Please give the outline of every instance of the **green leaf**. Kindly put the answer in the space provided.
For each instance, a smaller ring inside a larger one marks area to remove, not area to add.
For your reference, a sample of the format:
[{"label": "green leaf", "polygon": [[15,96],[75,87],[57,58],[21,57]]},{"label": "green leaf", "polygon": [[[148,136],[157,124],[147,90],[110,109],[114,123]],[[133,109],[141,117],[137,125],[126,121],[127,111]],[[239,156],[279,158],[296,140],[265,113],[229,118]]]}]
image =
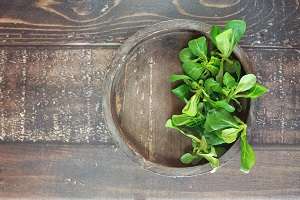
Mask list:
[{"label": "green leaf", "polygon": [[218,100],[220,101],[215,101],[211,104],[213,104],[213,107],[218,108],[222,108],[229,112],[234,112],[235,110],[235,108],[228,103],[227,102],[226,100]]},{"label": "green leaf", "polygon": [[236,121],[241,125],[244,125],[245,127],[245,124],[241,119],[236,116],[233,116]]},{"label": "green leaf", "polygon": [[182,115],[172,115],[172,123],[176,126],[181,126],[186,125],[192,122],[195,117],[191,117],[191,116],[184,114],[180,114]]},{"label": "green leaf", "polygon": [[245,129],[241,136],[240,144],[241,148],[241,163],[240,170],[245,173],[249,173],[249,172],[255,164],[256,162],[256,158],[255,153],[252,146],[247,142],[246,130]]},{"label": "green leaf", "polygon": [[205,120],[204,116],[201,114],[197,116],[193,117],[190,116],[186,114],[182,114],[180,115],[173,115],[172,118],[172,123],[176,126],[185,126],[183,125],[189,126],[193,126],[202,122]]},{"label": "green leaf", "polygon": [[239,61],[235,60],[234,61],[233,67],[235,70],[235,72],[239,81],[240,78],[241,72],[241,65]]},{"label": "green leaf", "polygon": [[239,80],[241,73],[241,65],[239,61],[234,59],[235,60],[227,60],[229,59],[225,60],[224,65],[224,71],[228,72],[232,74],[235,73],[238,79]]},{"label": "green leaf", "polygon": [[233,30],[234,40],[235,38],[235,43],[238,43],[243,36],[246,30],[246,25],[245,21],[241,20],[232,20],[230,21],[226,24],[224,29],[226,30],[231,29]]},{"label": "green leaf", "polygon": [[268,89],[262,85],[261,85],[257,83],[256,83],[254,87],[253,87],[245,93],[241,94],[242,95],[237,95],[237,97],[241,97],[255,99],[261,96],[267,92],[268,92]]},{"label": "green leaf", "polygon": [[246,91],[250,89],[255,86],[256,82],[256,76],[253,74],[246,74],[248,75],[244,75],[240,80],[236,88],[235,93],[235,94]]},{"label": "green leaf", "polygon": [[200,79],[204,80],[208,78],[210,76],[210,72],[206,69],[205,69],[200,77]]},{"label": "green leaf", "polygon": [[209,59],[209,64],[213,65],[219,68],[221,61],[220,59],[214,56],[211,56],[210,61]]},{"label": "green leaf", "polygon": [[217,75],[217,74],[219,70],[219,68],[214,66],[215,65],[208,64],[207,63],[206,68],[213,76]]},{"label": "green leaf", "polygon": [[191,50],[189,48],[186,48],[182,49],[179,53],[179,57],[180,61],[184,63],[185,62],[193,62],[194,59],[196,59],[195,55],[193,55]]},{"label": "green leaf", "polygon": [[220,68],[217,75],[216,76],[216,81],[217,81],[221,84],[223,82],[224,68],[224,60],[223,57],[220,63]]},{"label": "green leaf", "polygon": [[183,63],[182,67],[184,72],[193,79],[196,80],[198,80],[201,76],[205,69],[202,64],[190,62],[185,62],[187,63]]},{"label": "green leaf", "polygon": [[190,83],[190,87],[194,90],[198,90],[200,87],[200,85],[195,81],[194,81]]},{"label": "green leaf", "polygon": [[219,70],[219,68],[218,68],[213,65],[208,64],[207,63],[206,68],[213,76],[217,75],[217,74]]},{"label": "green leaf", "polygon": [[235,77],[232,77],[227,71],[224,75],[223,79],[223,83],[226,87],[230,89],[235,87],[237,83],[236,82],[234,78]]},{"label": "green leaf", "polygon": [[174,125],[171,119],[168,119],[165,125],[165,127],[174,129],[178,131],[182,134],[191,139],[196,141],[197,142],[201,142],[201,140],[192,134],[188,133],[187,133]]},{"label": "green leaf", "polygon": [[211,93],[211,91],[219,93],[222,93],[222,88],[220,84],[221,83],[216,82],[213,78],[208,78],[210,79],[205,80],[204,86],[206,90],[210,93]]},{"label": "green leaf", "polygon": [[171,118],[170,120],[169,118],[166,122],[165,127],[170,128],[177,129],[177,127],[173,125]]},{"label": "green leaf", "polygon": [[215,26],[212,26],[210,33],[211,39],[214,45],[216,46],[216,36],[222,32],[221,28],[217,26],[213,25]]},{"label": "green leaf", "polygon": [[214,131],[216,132],[205,133],[204,135],[206,139],[208,144],[211,145],[218,145],[223,144],[226,142],[223,139],[218,136],[218,134],[219,136],[218,131]]},{"label": "green leaf", "polygon": [[192,80],[189,76],[183,75],[172,74],[169,79],[170,82],[174,82],[182,80]]},{"label": "green leaf", "polygon": [[202,136],[200,141],[198,147],[200,151],[207,152],[208,146],[207,142],[204,136]]},{"label": "green leaf", "polygon": [[228,58],[231,54],[235,46],[234,42],[234,38],[232,29],[229,29],[225,31],[216,36],[216,42],[218,50],[220,51],[225,58]]},{"label": "green leaf", "polygon": [[198,155],[203,157],[208,161],[209,161],[210,164],[213,169],[218,168],[220,165],[219,158],[218,160],[217,155],[213,146],[211,146],[211,152],[209,153],[198,153]]},{"label": "green leaf", "polygon": [[207,115],[206,120],[204,126],[206,132],[210,132],[223,129],[226,128],[239,128],[239,126],[238,122],[234,119],[230,113],[224,110],[211,110]]},{"label": "green leaf", "polygon": [[215,169],[219,167],[220,165],[219,159],[215,157],[210,154],[198,154],[203,157],[207,160],[208,160],[212,168]]},{"label": "green leaf", "polygon": [[220,67],[220,59],[216,57],[212,56],[211,56],[210,60],[205,66],[208,71],[214,76],[217,75],[218,72]]},{"label": "green leaf", "polygon": [[191,40],[188,42],[188,46],[191,51],[195,56],[199,56],[202,59],[206,59],[207,53],[207,48],[206,37],[202,36],[203,37],[200,37],[196,39]]},{"label": "green leaf", "polygon": [[192,140],[192,145],[193,149],[197,148],[198,144],[195,140]]},{"label": "green leaf", "polygon": [[192,163],[192,161],[197,157],[189,153],[186,153],[181,156],[180,161],[184,164],[188,164]]},{"label": "green leaf", "polygon": [[198,112],[198,105],[200,101],[200,97],[198,93],[194,94],[185,106],[182,111],[182,113],[186,114],[190,116],[196,116],[196,115]]},{"label": "green leaf", "polygon": [[223,87],[222,92],[225,96],[228,96],[231,91],[232,90],[228,88],[224,88]]},{"label": "green leaf", "polygon": [[188,85],[184,84],[182,84],[177,87],[171,90],[173,94],[174,94],[180,99],[183,101],[186,101],[189,97],[190,93],[190,89]]},{"label": "green leaf", "polygon": [[226,143],[234,143],[232,142],[236,141],[237,138],[241,129],[233,128],[227,128],[229,129],[225,129],[221,131],[221,135],[218,136],[223,139]]}]

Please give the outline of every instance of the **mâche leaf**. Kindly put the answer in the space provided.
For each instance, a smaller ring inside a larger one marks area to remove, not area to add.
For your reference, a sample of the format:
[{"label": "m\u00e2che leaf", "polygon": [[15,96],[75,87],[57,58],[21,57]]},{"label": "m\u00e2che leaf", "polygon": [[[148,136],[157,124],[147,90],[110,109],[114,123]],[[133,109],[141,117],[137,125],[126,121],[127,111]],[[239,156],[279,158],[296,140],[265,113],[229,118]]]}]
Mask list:
[{"label": "m\u00e2che leaf", "polygon": [[214,56],[211,56],[211,57],[208,64],[210,64],[218,68],[219,68],[221,60],[218,58]]},{"label": "m\u00e2che leaf", "polygon": [[174,82],[182,80],[193,80],[188,76],[184,75],[180,75],[174,74],[172,75],[171,75],[169,79],[171,81],[169,82]]},{"label": "m\u00e2che leaf", "polygon": [[218,136],[220,134],[219,132],[221,131],[213,131],[215,132],[205,133],[204,135],[208,144],[211,145],[218,145],[226,143],[223,139]]},{"label": "m\u00e2che leaf", "polygon": [[239,124],[238,123],[233,117],[230,113],[222,109],[220,110],[211,110],[207,115],[206,120],[204,125],[205,131],[210,132],[215,131],[226,128],[239,128]]},{"label": "m\u00e2che leaf", "polygon": [[216,36],[216,45],[218,49],[222,54],[225,58],[228,58],[231,54],[235,46],[234,34],[233,33],[232,29],[229,29],[221,33]]},{"label": "m\u00e2che leaf", "polygon": [[230,112],[234,112],[235,110],[236,109],[225,100],[220,100],[218,101],[212,101],[213,107],[218,108],[222,108],[227,111]]},{"label": "m\u00e2che leaf", "polygon": [[214,76],[217,75],[218,72],[220,67],[220,62],[221,62],[219,58],[212,56],[211,57],[208,63],[205,65],[207,70],[211,72],[210,73]]},{"label": "m\u00e2che leaf", "polygon": [[243,130],[243,132],[241,136],[240,144],[241,148],[241,163],[240,170],[245,173],[249,173],[249,172],[255,164],[256,162],[256,156],[252,146],[247,142],[247,139],[246,130]]},{"label": "m\u00e2che leaf", "polygon": [[195,62],[194,60],[198,58],[194,55],[193,55],[192,51],[188,48],[185,48],[183,49],[179,52],[179,58],[181,62]]},{"label": "m\u00e2che leaf", "polygon": [[221,138],[227,143],[232,143],[237,140],[238,135],[241,130],[242,129],[234,128],[226,128],[228,129],[224,129],[222,130],[220,135],[218,136]]},{"label": "m\u00e2che leaf", "polygon": [[171,90],[173,94],[174,94],[180,99],[183,101],[187,101],[190,95],[190,87],[185,84],[182,84],[177,87]]},{"label": "m\u00e2che leaf", "polygon": [[241,20],[232,20],[230,21],[226,24],[224,29],[226,30],[231,29],[233,30],[233,32],[235,43],[238,43],[244,34],[246,30],[246,25],[245,21]]},{"label": "m\u00e2che leaf", "polygon": [[165,125],[166,128],[170,128],[175,129],[180,132],[180,133],[193,140],[196,142],[201,142],[201,140],[194,135],[189,133],[187,133],[178,127],[176,127],[173,123],[171,119],[168,119]]},{"label": "m\u00e2che leaf", "polygon": [[207,55],[207,46],[206,39],[203,35],[202,37],[200,37],[196,39],[191,40],[188,42],[188,46],[191,51],[193,55],[200,57],[202,59],[206,59]]},{"label": "m\u00e2che leaf", "polygon": [[191,62],[185,62],[184,64],[183,62],[182,68],[185,73],[192,78],[192,79],[197,80],[200,78],[203,73],[205,69],[202,64]]},{"label": "m\u00e2che leaf", "polygon": [[210,164],[213,169],[216,168],[218,168],[220,165],[219,159],[217,159],[217,155],[213,146],[211,146],[211,150],[210,153],[198,153],[198,155],[203,157],[207,160],[208,160]]},{"label": "m\u00e2che leaf", "polygon": [[240,170],[247,173],[252,169],[256,162],[255,153],[252,146],[247,142],[247,133],[246,124],[240,119],[236,115],[245,108],[244,103],[240,102],[242,98],[246,98],[255,99],[266,93],[268,89],[262,85],[256,82],[256,76],[253,74],[247,74],[241,77],[242,73],[242,68],[241,64],[232,53],[235,47],[245,33],[246,29],[246,23],[241,20],[232,20],[225,24],[224,30],[216,26],[212,26],[210,33],[211,41],[213,45],[207,43],[207,38],[203,36],[189,41],[186,48],[182,49],[179,53],[179,57],[184,74],[174,74],[169,78],[170,82],[180,82],[172,91],[177,97],[186,103],[181,112],[181,113],[173,115],[167,121],[165,126],[176,130],[191,140],[192,148],[190,152],[187,152],[180,157],[180,161],[184,164],[196,164],[203,160],[207,160],[213,169],[217,169],[220,165],[219,159],[224,153],[229,144],[233,143],[240,138],[241,156]]},{"label": "m\u00e2che leaf", "polygon": [[268,90],[267,88],[257,83],[256,83],[254,87],[251,88],[251,89],[244,93],[237,95],[237,97],[249,98],[254,99],[255,99],[261,96],[267,92]]},{"label": "m\u00e2che leaf", "polygon": [[189,153],[186,153],[182,155],[180,159],[182,163],[187,164],[193,163],[191,162],[198,156],[193,155]]},{"label": "m\u00e2che leaf", "polygon": [[198,112],[198,105],[200,101],[200,96],[197,92],[196,95],[195,93],[187,103],[183,109],[182,112],[183,113],[189,116],[196,116],[196,115]]},{"label": "m\u00e2che leaf", "polygon": [[221,85],[212,78],[208,78],[210,79],[205,80],[204,86],[206,90],[206,92],[207,90],[209,94],[212,92],[222,93],[222,89]]},{"label": "m\u00e2che leaf", "polygon": [[172,121],[175,126],[185,126],[183,125],[189,126],[193,126],[198,124],[204,121],[205,119],[203,115],[201,114],[198,115],[193,117],[186,114],[183,114],[179,115],[172,115]]},{"label": "m\u00e2che leaf", "polygon": [[235,87],[237,84],[233,76],[231,76],[227,71],[224,75],[223,79],[223,83],[226,87],[230,89]]},{"label": "m\u00e2che leaf", "polygon": [[241,65],[239,61],[235,60],[236,59],[230,60],[226,59],[224,63],[224,71],[227,72],[231,73],[232,74],[236,74],[237,78],[240,79],[241,71]]},{"label": "m\u00e2che leaf", "polygon": [[256,82],[256,76],[253,74],[246,74],[248,75],[244,75],[240,80],[236,88],[235,93],[235,94],[246,91],[250,89],[255,86]]},{"label": "m\u00e2che leaf", "polygon": [[214,45],[216,45],[216,36],[222,32],[221,28],[217,26],[212,26],[210,33],[211,38]]}]

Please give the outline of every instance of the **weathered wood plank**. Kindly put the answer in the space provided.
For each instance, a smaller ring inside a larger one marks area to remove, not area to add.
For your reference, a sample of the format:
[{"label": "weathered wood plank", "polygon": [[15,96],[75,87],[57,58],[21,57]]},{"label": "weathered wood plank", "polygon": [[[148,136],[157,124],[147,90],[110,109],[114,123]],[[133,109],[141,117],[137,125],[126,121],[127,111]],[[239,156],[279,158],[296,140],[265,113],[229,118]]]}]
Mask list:
[{"label": "weathered wood plank", "polygon": [[299,80],[300,74],[300,52],[296,50],[267,49],[263,50],[253,49],[248,49],[247,51],[250,58],[254,63],[258,80],[269,88],[269,92],[258,100],[255,105],[255,116],[251,128],[254,135],[252,138],[253,142],[262,144],[266,143],[271,144],[299,144],[300,140],[300,84]]},{"label": "weathered wood plank", "polygon": [[222,196],[222,200],[235,198],[244,199],[264,199],[268,198],[289,199],[298,199],[300,194],[300,151],[299,147],[269,146],[261,146],[255,147],[257,154],[257,164],[251,173],[246,175],[239,172],[239,156],[215,173],[191,178],[167,178],[147,172],[127,159],[117,150],[103,145],[89,145],[73,146],[59,145],[1,144],[0,149],[0,196],[4,198],[15,197],[30,198],[46,199],[61,198],[101,198],[105,199],[116,198],[132,198],[136,199],[165,198],[175,199],[179,198],[190,199],[210,199]]},{"label": "weathered wood plank", "polygon": [[214,24],[222,24],[226,21],[232,19],[245,19],[248,24],[248,29],[247,36],[241,44],[255,46],[300,47],[299,20],[300,15],[299,4],[299,0],[282,1],[270,0],[256,0],[252,1],[246,0],[228,0],[224,1],[192,0],[162,0],[150,1],[128,0],[103,0],[73,1],[33,0],[27,1],[11,0],[11,1],[0,1],[0,45],[33,44],[38,45],[45,44],[49,45],[82,44],[116,44],[122,42],[127,38],[138,30],[146,26],[165,20],[180,18],[192,19]]},{"label": "weathered wood plank", "polygon": [[[0,135],[3,141],[35,141],[48,142],[52,141],[61,142],[106,142],[111,143],[105,126],[102,113],[102,89],[104,78],[109,68],[115,50],[98,48],[79,49],[35,48],[1,48],[0,53]],[[257,144],[300,144],[300,122],[299,109],[300,96],[299,87],[300,53],[296,50],[246,49],[255,66],[259,80],[270,88],[270,92],[256,102],[256,113],[251,127],[252,131],[252,141]],[[160,115],[160,112],[152,111],[153,115]]]},{"label": "weathered wood plank", "polygon": [[53,141],[70,142],[108,142],[109,138],[104,123],[102,109],[102,93],[103,81],[107,70],[109,69],[112,55],[112,50],[104,49],[100,51],[89,49],[74,49],[70,50],[26,48],[18,49],[10,48],[0,50],[0,139],[7,141],[40,141],[49,142]]}]

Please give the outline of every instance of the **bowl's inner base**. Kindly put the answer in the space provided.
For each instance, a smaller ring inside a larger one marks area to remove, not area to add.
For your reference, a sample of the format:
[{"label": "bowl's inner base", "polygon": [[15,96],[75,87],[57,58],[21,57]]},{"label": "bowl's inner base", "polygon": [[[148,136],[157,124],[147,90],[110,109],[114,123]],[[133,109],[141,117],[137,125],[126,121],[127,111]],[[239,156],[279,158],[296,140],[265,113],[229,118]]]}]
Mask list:
[{"label": "bowl's inner base", "polygon": [[173,114],[179,114],[184,104],[170,92],[175,85],[168,81],[169,76],[174,73],[181,74],[182,72],[178,55],[179,51],[187,46],[187,42],[191,39],[200,36],[192,32],[171,32],[173,33],[163,34],[157,37],[146,40],[138,45],[128,56],[125,66],[117,76],[115,100],[115,108],[119,124],[122,130],[123,136],[126,142],[146,159],[153,162],[168,166],[179,167],[183,166],[179,159],[182,154],[191,150],[191,141],[176,131],[165,127],[166,120]]}]

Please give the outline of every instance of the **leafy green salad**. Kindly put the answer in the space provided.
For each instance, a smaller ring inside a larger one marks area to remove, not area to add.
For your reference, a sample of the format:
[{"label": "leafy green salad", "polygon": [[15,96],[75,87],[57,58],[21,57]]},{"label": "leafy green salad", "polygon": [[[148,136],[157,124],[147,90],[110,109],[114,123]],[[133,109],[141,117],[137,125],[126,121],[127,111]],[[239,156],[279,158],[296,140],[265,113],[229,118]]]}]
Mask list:
[{"label": "leafy green salad", "polygon": [[197,164],[204,159],[208,161],[214,170],[220,166],[219,158],[222,154],[226,145],[233,143],[240,138],[241,159],[240,170],[247,174],[255,164],[256,158],[253,148],[247,141],[247,125],[236,115],[246,108],[241,102],[242,98],[251,99],[255,99],[268,91],[266,87],[258,83],[254,74],[249,74],[243,75],[243,71],[240,63],[234,56],[232,52],[246,31],[246,23],[242,20],[232,20],[227,23],[223,29],[217,26],[212,26],[210,33],[211,48],[208,48],[207,38],[204,36],[189,41],[188,46],[180,51],[179,56],[182,66],[183,74],[173,74],[170,78],[170,82],[178,82],[177,86],[171,92],[186,103],[181,113],[172,115],[166,122],[166,127],[175,129],[182,134],[191,139],[192,146],[192,150],[182,155],[180,159],[183,164]]}]

